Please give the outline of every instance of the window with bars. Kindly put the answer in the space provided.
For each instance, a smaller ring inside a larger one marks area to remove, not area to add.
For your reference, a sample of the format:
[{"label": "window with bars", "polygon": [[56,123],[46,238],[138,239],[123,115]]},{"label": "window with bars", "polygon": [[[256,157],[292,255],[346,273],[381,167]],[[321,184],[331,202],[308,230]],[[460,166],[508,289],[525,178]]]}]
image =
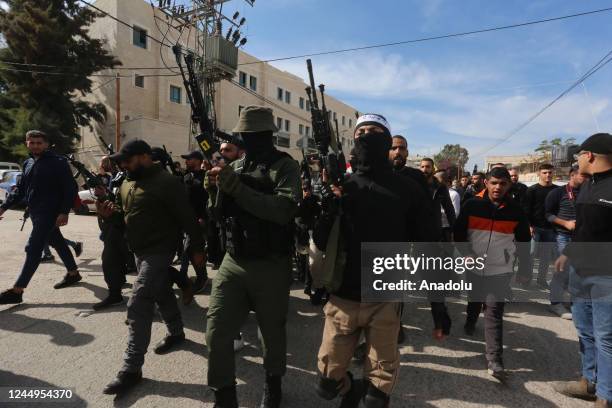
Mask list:
[{"label": "window with bars", "polygon": [[145,80],[144,76],[136,74],[135,73],[134,80],[134,84],[135,86],[140,88],[144,88],[145,86],[144,82]]}]

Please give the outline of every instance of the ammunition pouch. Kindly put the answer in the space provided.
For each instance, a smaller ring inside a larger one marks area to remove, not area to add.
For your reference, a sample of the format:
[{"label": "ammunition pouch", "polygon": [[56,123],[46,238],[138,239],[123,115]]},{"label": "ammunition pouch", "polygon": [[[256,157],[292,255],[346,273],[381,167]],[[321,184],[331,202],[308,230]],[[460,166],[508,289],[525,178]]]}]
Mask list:
[{"label": "ammunition pouch", "polygon": [[[226,250],[231,256],[246,257],[260,257],[274,254],[291,255],[294,250],[295,223],[291,222],[286,225],[280,225],[257,217],[238,206],[233,198],[225,196],[223,208],[223,226]],[[268,173],[269,166],[287,155],[281,152],[277,152],[269,162],[260,164],[252,171],[247,173],[237,170],[239,176],[242,183],[256,191],[266,194],[274,194],[274,185]]]}]

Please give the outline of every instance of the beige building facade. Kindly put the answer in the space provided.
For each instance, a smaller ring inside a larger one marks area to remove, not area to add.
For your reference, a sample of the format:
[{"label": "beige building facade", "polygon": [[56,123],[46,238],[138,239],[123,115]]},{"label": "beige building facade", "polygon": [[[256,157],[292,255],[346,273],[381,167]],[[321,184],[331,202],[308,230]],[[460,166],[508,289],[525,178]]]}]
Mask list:
[{"label": "beige building facade", "polygon": [[517,168],[518,167],[521,181],[534,182],[538,180],[538,166],[544,162],[548,162],[543,155],[529,154],[525,154],[521,155],[513,155],[489,156],[485,157],[485,171],[489,171],[494,164],[503,163],[508,169]]},{"label": "beige building facade", "polygon": [[[96,0],[95,6],[132,25],[134,30],[106,16],[98,18],[90,28],[90,36],[107,40],[107,49],[122,62],[121,69],[102,72],[110,77],[95,77],[92,93],[83,99],[104,104],[107,109],[107,120],[101,124],[93,124],[93,129],[81,128],[80,156],[90,163],[104,154],[103,145],[115,142],[117,110],[117,81],[111,76],[120,73],[120,143],[139,137],[156,146],[165,145],[175,158],[195,147],[191,133],[190,107],[181,76],[176,74],[178,69],[164,69],[177,66],[172,49],[161,45],[147,36],[171,45],[178,43],[191,49],[195,48],[195,34],[167,28],[172,21],[162,11],[142,0]],[[258,105],[272,108],[279,131],[276,137],[278,149],[289,152],[296,160],[301,157],[302,143],[314,147],[305,83],[300,77],[278,69],[240,50],[238,57],[238,68],[232,81],[223,80],[215,85],[215,109],[218,129],[231,133],[243,106]],[[352,146],[352,129],[355,123],[356,109],[326,94],[327,107],[338,122],[343,149],[346,155]]]}]

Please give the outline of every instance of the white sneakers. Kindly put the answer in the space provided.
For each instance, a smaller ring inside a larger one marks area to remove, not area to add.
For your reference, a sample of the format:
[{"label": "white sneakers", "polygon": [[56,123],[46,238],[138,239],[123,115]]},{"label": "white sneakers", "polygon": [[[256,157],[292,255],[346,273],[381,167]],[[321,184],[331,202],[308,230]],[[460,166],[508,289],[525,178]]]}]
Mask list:
[{"label": "white sneakers", "polygon": [[557,303],[549,306],[549,310],[563,319],[570,320],[572,320],[572,315],[565,306],[561,303]]}]

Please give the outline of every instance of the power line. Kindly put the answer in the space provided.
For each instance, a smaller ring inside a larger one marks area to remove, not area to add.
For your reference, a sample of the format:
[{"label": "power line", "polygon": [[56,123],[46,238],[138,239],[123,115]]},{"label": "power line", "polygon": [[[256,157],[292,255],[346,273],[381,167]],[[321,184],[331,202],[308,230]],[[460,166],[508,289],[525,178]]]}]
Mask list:
[{"label": "power line", "polygon": [[293,116],[306,122],[310,122],[311,120],[307,118],[302,117],[299,115],[272,101],[256,92],[239,84],[239,83],[233,80],[229,80],[232,84],[263,101]]},{"label": "power line", "polygon": [[[42,71],[29,70],[12,68],[2,67],[0,65],[0,71],[21,72],[25,73],[29,73],[41,75],[62,76],[83,76],[83,74],[79,73],[58,72]],[[146,74],[139,76],[146,77],[173,77],[181,75],[179,74]],[[85,76],[90,77],[115,78],[118,76],[114,74],[91,74]],[[119,78],[131,78],[133,75],[120,75]]]},{"label": "power line", "polygon": [[[1,60],[0,59],[0,64],[31,67],[48,68],[61,68],[68,69],[72,67],[66,66],[61,66],[41,64],[29,63],[23,63]],[[115,67],[111,70],[166,70],[166,67]]]},{"label": "power line", "polygon": [[475,156],[480,156],[497,147],[511,138],[525,128],[552,106],[561,99],[568,94],[575,88],[612,61],[612,57],[608,58],[612,55],[612,50],[611,50],[569,87],[550,102],[530,117],[524,122],[515,128],[505,136],[497,141],[496,143],[482,151],[475,154]]},{"label": "power line", "polygon": [[304,54],[249,62],[238,64],[239,65],[248,65],[295,59],[318,56],[350,52],[370,49],[387,47],[410,44],[458,37],[497,31],[522,27],[555,21],[612,11],[612,7],[608,8],[600,9],[551,18],[536,20],[508,25],[475,30],[414,39],[394,42],[349,48]]},{"label": "power line", "polygon": [[[117,22],[132,29],[135,28],[130,24],[116,17],[92,4],[87,1],[83,0],[78,0],[85,4],[94,9],[107,16]],[[144,33],[144,35],[159,44],[170,48],[173,47],[151,36],[147,33]]]},{"label": "power line", "polygon": [[[334,50],[284,57],[242,63],[238,64],[240,66],[303,58],[317,56],[335,54],[369,49],[380,48],[445,39],[503,30],[527,26],[579,17],[606,12],[612,11],[612,7],[556,17],[531,21],[509,25],[441,35],[388,43]],[[84,0],[78,0],[123,25],[133,29],[132,25],[116,17]],[[115,67],[114,70],[170,70],[177,69],[178,66],[162,67]],[[25,63],[21,63],[6,61],[0,61],[2,63],[9,65],[14,65],[55,68],[68,68],[65,67],[41,64]],[[172,45],[146,34],[146,38],[149,38],[162,46],[172,48]]]}]

